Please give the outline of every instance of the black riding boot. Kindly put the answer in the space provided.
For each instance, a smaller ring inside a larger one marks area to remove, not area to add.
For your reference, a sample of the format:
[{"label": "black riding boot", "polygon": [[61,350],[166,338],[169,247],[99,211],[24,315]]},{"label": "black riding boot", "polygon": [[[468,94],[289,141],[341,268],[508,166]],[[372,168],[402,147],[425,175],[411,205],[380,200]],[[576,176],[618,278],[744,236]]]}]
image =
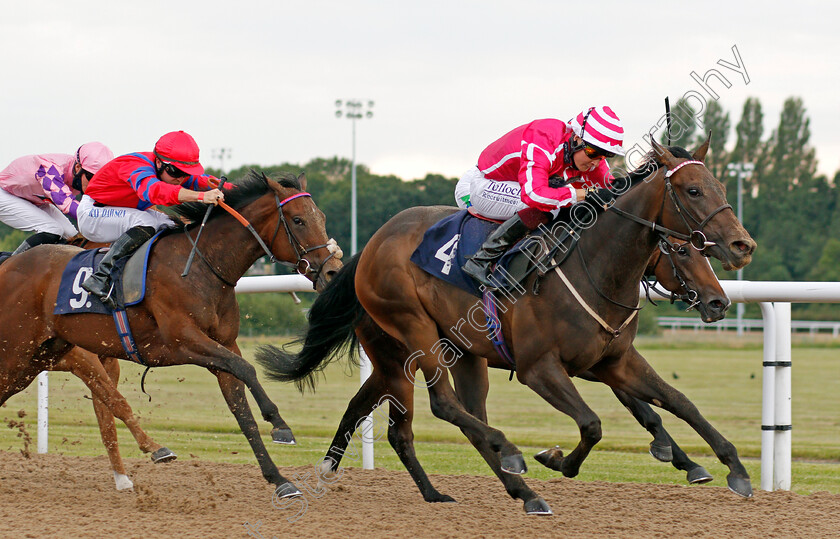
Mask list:
[{"label": "black riding boot", "polygon": [[12,254],[12,256],[26,251],[33,247],[43,244],[54,244],[59,243],[63,238],[59,235],[47,232],[38,232],[29,237],[22,242]]},{"label": "black riding boot", "polygon": [[466,273],[489,288],[497,288],[496,284],[491,283],[489,279],[492,264],[498,259],[512,246],[532,229],[525,224],[518,213],[499,226],[496,230],[489,235],[479,250],[472,256],[468,258],[462,269]]},{"label": "black riding boot", "polygon": [[111,280],[111,274],[116,261],[131,254],[155,234],[155,228],[147,226],[135,226],[126,231],[123,235],[113,242],[95,272],[82,283],[83,288],[100,299],[104,304],[112,309],[117,308],[113,295],[113,284]]}]

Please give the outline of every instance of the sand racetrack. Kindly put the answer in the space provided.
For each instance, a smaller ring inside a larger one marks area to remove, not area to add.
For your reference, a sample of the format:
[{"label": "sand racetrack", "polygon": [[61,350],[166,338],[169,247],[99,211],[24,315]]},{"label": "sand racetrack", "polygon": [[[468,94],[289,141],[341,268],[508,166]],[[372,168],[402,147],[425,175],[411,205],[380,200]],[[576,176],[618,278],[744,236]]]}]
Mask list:
[{"label": "sand racetrack", "polygon": [[[454,497],[459,503],[425,504],[407,472],[350,469],[319,498],[313,494],[285,509],[272,506],[272,488],[263,480],[256,465],[221,464],[187,458],[158,466],[144,459],[126,459],[127,470],[135,484],[134,492],[116,492],[105,457],[71,457],[53,454],[35,455],[28,459],[17,453],[0,452],[0,537],[265,537],[500,537],[527,536],[544,537],[840,537],[840,495],[822,493],[806,496],[785,492],[757,492],[750,501],[738,497],[724,488],[597,482],[560,478],[548,481],[532,480],[528,483],[548,501],[555,514],[547,517],[525,516],[521,502],[509,499],[496,477],[431,476],[438,490]],[[314,471],[311,467],[280,469],[289,479]],[[309,507],[293,522],[288,522],[306,503]]]}]

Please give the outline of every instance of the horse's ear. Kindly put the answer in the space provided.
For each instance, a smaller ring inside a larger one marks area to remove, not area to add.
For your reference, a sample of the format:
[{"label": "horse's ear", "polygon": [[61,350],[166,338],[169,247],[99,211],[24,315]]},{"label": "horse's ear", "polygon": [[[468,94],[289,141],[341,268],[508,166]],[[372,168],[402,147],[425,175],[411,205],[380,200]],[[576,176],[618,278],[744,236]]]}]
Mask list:
[{"label": "horse's ear", "polygon": [[271,182],[269,182],[269,177],[262,171],[260,171],[260,174],[262,178],[267,184]]},{"label": "horse's ear", "polygon": [[701,146],[693,152],[692,156],[694,160],[703,162],[707,152],[710,144],[711,135],[711,131],[709,131],[707,138]]},{"label": "horse's ear", "polygon": [[670,151],[665,147],[657,143],[651,135],[650,139],[652,148],[656,156],[659,160],[665,167],[670,168],[674,167],[677,163],[676,159]]},{"label": "horse's ear", "polygon": [[298,183],[300,184],[302,192],[307,190],[307,181],[305,176],[305,172],[301,172],[299,176],[297,178]]}]

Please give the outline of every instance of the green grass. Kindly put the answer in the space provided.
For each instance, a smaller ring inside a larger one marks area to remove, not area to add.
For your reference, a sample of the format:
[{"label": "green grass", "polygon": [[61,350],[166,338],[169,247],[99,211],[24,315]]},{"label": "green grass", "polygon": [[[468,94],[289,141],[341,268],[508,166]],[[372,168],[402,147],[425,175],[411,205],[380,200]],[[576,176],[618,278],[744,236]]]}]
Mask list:
[{"label": "green grass", "polygon": [[[722,434],[734,443],[758,489],[760,472],[761,362],[760,335],[738,340],[727,334],[667,334],[662,338],[638,339],[639,349],[667,381],[688,396]],[[253,456],[223,400],[213,375],[194,366],[153,369],[145,380],[152,402],[139,391],[140,368],[123,361],[120,387],[149,434],[184,458],[195,457],[222,462],[255,463]],[[797,338],[793,353],[793,491],[805,494],[822,490],[840,494],[840,348],[835,344]],[[578,381],[577,385],[585,401],[602,418],[603,438],[583,466],[579,479],[665,483],[684,483],[684,474],[646,454],[650,438],[604,385]],[[299,394],[293,386],[265,381],[266,389],[297,436],[298,446],[269,446],[278,465],[304,465],[317,463],[327,449],[347,404],[358,388],[358,375],[342,363],[329,366],[315,393]],[[488,412],[491,424],[504,432],[527,456],[556,444],[569,452],[579,440],[573,420],[553,409],[528,388],[507,379],[507,373],[492,370]],[[79,380],[67,373],[50,373],[50,451],[73,455],[104,455],[87,390]],[[426,391],[416,392],[415,432],[418,457],[429,473],[490,475],[489,468],[456,428],[431,416]],[[724,485],[725,470],[702,439],[681,421],[663,412],[665,426],[681,446],[717,478],[711,485]],[[18,420],[18,410],[25,410],[28,433],[35,437],[36,389],[34,385],[9,400],[0,417]],[[385,439],[376,444],[376,467],[404,469]],[[16,451],[24,446],[16,428],[0,429],[0,450]],[[140,457],[140,453],[124,425],[118,424],[123,457]],[[559,476],[528,458],[529,477],[547,479]],[[253,353],[254,341],[241,342],[246,358]],[[270,425],[259,421],[267,441]],[[345,459],[344,465],[359,465]]]}]

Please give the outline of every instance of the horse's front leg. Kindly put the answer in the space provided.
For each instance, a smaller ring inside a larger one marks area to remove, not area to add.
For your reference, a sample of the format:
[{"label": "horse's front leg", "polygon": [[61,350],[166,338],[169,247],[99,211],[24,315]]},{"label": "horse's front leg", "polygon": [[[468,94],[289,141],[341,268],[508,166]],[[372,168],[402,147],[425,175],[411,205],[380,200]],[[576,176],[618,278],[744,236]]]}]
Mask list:
[{"label": "horse's front leg", "polygon": [[579,429],[581,438],[579,443],[568,456],[563,457],[563,453],[558,446],[538,453],[535,457],[539,462],[548,467],[561,472],[565,477],[574,477],[579,473],[580,467],[594,446],[601,438],[601,423],[599,418],[584,402],[561,363],[549,353],[527,366],[520,362],[520,369],[517,373],[519,380],[537,393],[558,410],[570,416],[576,423]]},{"label": "horse's front leg", "polygon": [[[295,438],[291,429],[280,415],[278,407],[274,404],[263,390],[262,386],[257,384],[258,391],[262,391],[265,396],[262,400],[258,399],[254,393],[255,398],[263,418],[267,421],[271,423],[273,427],[271,432],[272,440],[275,443],[290,445],[295,445]],[[242,357],[241,351],[235,342],[229,349],[239,357]],[[253,394],[255,389],[251,389]]]},{"label": "horse's front leg", "polygon": [[269,397],[257,378],[256,368],[240,356],[238,346],[233,342],[226,347],[213,340],[196,327],[186,329],[177,338],[178,342],[187,343],[174,353],[163,348],[156,350],[154,355],[158,360],[158,365],[194,364],[209,369],[229,373],[248,387],[256,402],[263,418],[272,424],[272,440],[277,443],[294,445],[295,441],[292,431],[280,415],[277,407]]},{"label": "horse's front leg", "polygon": [[259,430],[248,403],[243,383],[231,374],[214,369],[210,369],[217,378],[221,391],[230,410],[236,419],[241,431],[248,441],[261,469],[264,478],[276,488],[275,492],[277,497],[284,498],[298,496],[300,492],[294,484],[282,476],[270,457],[262,441]]},{"label": "horse's front leg", "polygon": [[616,387],[625,391],[630,395],[665,409],[687,422],[710,446],[720,461],[730,469],[727,481],[729,488],[735,493],[745,497],[752,497],[752,491],[749,476],[737,455],[737,451],[733,444],[726,439],[701,415],[697,409],[684,395],[668,384],[658,375],[635,348],[631,347],[619,361],[596,365],[591,369],[596,376],[612,387]]},{"label": "horse's front leg", "polygon": [[686,472],[686,479],[691,484],[702,484],[710,481],[714,478],[704,467],[691,460],[673,439],[664,427],[660,416],[654,412],[649,404],[633,397],[618,388],[611,388],[618,399],[631,413],[638,422],[655,437],[650,444],[650,453],[658,460],[671,463],[675,468]]}]

